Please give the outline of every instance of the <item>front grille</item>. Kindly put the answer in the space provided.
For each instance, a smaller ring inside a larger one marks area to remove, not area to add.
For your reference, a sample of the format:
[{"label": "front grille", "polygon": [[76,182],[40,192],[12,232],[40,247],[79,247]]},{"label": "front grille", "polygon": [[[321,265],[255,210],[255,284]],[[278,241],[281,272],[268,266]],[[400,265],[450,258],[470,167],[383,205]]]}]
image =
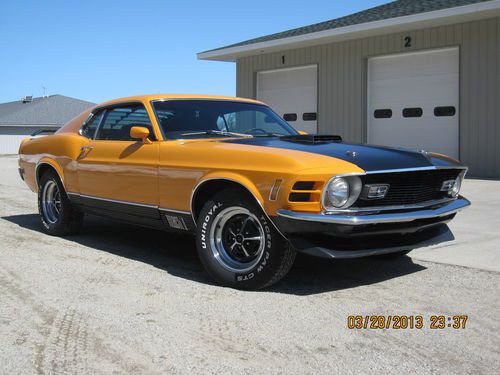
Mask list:
[{"label": "front grille", "polygon": [[358,207],[359,208],[366,207],[419,204],[427,201],[443,199],[447,197],[447,192],[440,191],[443,181],[454,179],[461,173],[461,169],[439,169],[437,170],[430,170],[388,173],[373,174],[369,174],[361,176],[363,185],[368,184],[390,184],[389,191],[383,199],[365,199],[359,198],[352,207]]}]

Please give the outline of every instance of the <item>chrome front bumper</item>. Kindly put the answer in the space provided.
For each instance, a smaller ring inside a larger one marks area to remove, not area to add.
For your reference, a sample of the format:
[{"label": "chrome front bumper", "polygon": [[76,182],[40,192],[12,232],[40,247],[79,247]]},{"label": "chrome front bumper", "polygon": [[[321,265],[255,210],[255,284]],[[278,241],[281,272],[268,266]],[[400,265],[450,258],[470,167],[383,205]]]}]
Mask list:
[{"label": "chrome front bumper", "polygon": [[360,225],[386,223],[400,223],[423,219],[437,218],[447,216],[455,213],[465,208],[471,204],[470,201],[463,197],[457,199],[443,204],[430,207],[423,209],[408,211],[386,212],[370,212],[348,213],[343,214],[335,213],[330,214],[326,213],[314,214],[298,212],[282,209],[277,211],[278,216],[293,220],[298,220],[330,224],[353,225]]}]

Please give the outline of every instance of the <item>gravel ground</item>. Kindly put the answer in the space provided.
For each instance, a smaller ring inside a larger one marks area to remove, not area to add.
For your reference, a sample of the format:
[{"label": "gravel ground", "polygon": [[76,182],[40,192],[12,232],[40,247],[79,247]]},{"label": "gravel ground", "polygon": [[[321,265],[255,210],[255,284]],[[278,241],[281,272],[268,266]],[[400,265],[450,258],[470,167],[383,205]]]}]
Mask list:
[{"label": "gravel ground", "polygon": [[[446,374],[469,373],[496,373],[500,365],[499,302],[500,276],[497,272],[403,258],[397,261],[370,259],[343,261],[327,261],[300,255],[287,278],[271,289],[260,292],[242,292],[213,285],[200,266],[193,239],[114,223],[97,218],[89,218],[82,234],[66,238],[55,238],[42,234],[36,211],[36,196],[26,188],[18,178],[16,158],[0,156],[0,350],[0,373],[11,374],[180,373],[379,373],[388,374],[433,373]],[[348,330],[347,315],[384,315],[424,315],[425,328],[420,330]],[[428,328],[430,315],[469,315],[465,330],[432,330]]]}]

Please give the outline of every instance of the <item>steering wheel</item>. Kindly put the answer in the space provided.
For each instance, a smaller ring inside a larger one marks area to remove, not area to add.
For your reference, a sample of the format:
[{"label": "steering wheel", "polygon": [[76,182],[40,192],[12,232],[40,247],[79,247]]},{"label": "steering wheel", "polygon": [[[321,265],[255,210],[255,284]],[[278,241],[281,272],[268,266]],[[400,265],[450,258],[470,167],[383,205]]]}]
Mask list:
[{"label": "steering wheel", "polygon": [[261,128],[253,128],[246,130],[242,133],[247,134],[264,134],[268,133],[267,131]]}]

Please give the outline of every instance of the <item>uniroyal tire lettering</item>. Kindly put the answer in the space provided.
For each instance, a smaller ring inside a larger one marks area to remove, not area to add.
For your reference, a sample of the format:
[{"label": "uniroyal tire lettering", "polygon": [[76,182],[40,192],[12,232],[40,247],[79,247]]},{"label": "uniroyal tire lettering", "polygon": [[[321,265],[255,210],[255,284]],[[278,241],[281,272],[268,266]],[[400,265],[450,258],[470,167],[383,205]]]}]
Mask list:
[{"label": "uniroyal tire lettering", "polygon": [[216,210],[222,206],[222,203],[217,203],[213,205],[213,206],[208,212],[204,219],[204,221],[202,225],[201,235],[200,239],[201,245],[203,249],[206,249],[208,245],[207,246],[206,239],[206,235],[207,227],[212,215],[213,215]]}]

